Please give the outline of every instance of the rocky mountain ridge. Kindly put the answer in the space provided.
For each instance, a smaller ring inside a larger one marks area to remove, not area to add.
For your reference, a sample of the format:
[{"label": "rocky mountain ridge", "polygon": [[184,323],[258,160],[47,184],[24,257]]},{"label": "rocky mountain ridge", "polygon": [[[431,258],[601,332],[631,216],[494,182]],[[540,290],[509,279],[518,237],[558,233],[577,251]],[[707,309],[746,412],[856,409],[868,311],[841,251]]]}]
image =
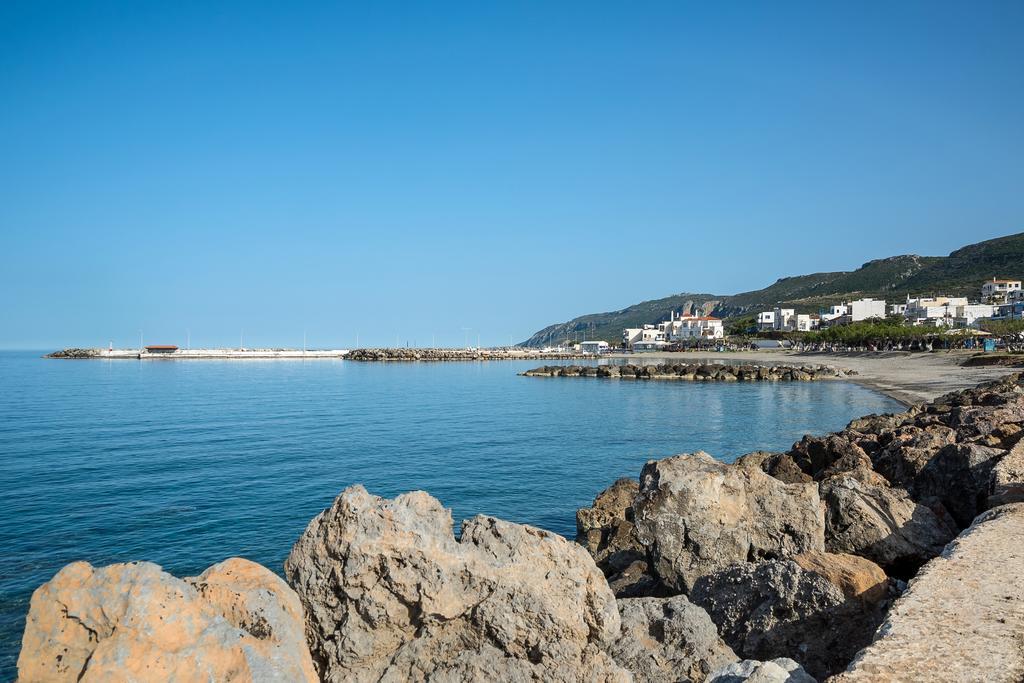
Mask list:
[{"label": "rocky mountain ridge", "polygon": [[943,257],[902,255],[868,261],[853,271],[825,272],[781,278],[764,289],[729,295],[700,293],[682,293],[640,303],[615,311],[584,315],[563,323],[551,324],[532,335],[523,345],[538,347],[556,344],[576,338],[598,339],[618,343],[623,329],[668,319],[670,312],[736,318],[776,306],[790,307],[809,314],[841,300],[865,297],[885,298],[891,301],[903,299],[908,295],[944,294],[977,297],[981,283],[991,277],[1024,279],[1024,232],[966,246]]}]

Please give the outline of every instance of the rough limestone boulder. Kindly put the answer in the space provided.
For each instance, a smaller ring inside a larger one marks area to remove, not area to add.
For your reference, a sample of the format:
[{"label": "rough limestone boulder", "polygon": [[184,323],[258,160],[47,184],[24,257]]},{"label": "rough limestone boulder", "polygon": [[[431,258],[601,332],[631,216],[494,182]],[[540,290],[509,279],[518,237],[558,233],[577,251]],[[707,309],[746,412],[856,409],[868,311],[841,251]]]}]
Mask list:
[{"label": "rough limestone boulder", "polygon": [[260,565],[235,557],[211,567],[199,577],[181,580],[150,563],[115,564],[100,569],[80,561],[66,566],[33,594],[18,664],[20,681],[190,681],[317,681],[316,673],[305,642],[302,609],[297,595],[277,576]]},{"label": "rough limestone boulder", "polygon": [[805,435],[802,440],[794,445],[789,455],[801,470],[816,480],[838,473],[864,467],[871,468],[871,459],[851,433],[841,432],[822,437]]},{"label": "rough limestone boulder", "polygon": [[862,476],[852,473],[839,474],[820,483],[820,494],[825,506],[825,544],[828,551],[835,553],[847,553],[868,558],[896,576],[908,578],[924,563],[941,553],[946,544],[956,535],[957,529],[948,516],[939,516],[931,508],[914,502],[904,490],[887,486],[882,478],[868,471]]},{"label": "rough limestone boulder", "polygon": [[908,589],[892,606],[873,643],[859,654],[846,672],[831,680],[844,683],[884,681],[957,681],[1018,682],[1024,679],[1024,601],[1024,550],[1020,544],[1024,534],[1024,502],[995,508],[978,517],[971,527],[954,540],[943,554],[929,562],[911,582]]},{"label": "rough limestone boulder", "polygon": [[708,683],[817,683],[815,679],[811,676],[794,660],[786,658],[779,658],[768,661],[746,660],[731,664],[715,672],[707,679]]},{"label": "rough limestone boulder", "polygon": [[793,561],[805,571],[815,573],[823,577],[842,591],[847,600],[854,598],[870,603],[877,603],[889,596],[889,580],[883,569],[870,560],[853,555],[837,553],[808,552],[794,557]]},{"label": "rough limestone boulder", "polygon": [[1008,453],[993,469],[991,488],[987,500],[988,507],[994,507],[1010,503],[1024,502],[1024,440],[1015,444]]},{"label": "rough limestone boulder", "polygon": [[474,680],[626,680],[629,675],[602,650],[618,637],[620,621],[615,599],[586,549],[546,531],[480,516],[464,523],[460,541],[453,536],[451,513],[425,492],[411,492],[389,501],[370,494],[361,486],[349,487],[308,526],[285,563],[285,573],[306,607],[307,637],[320,675],[325,681]]},{"label": "rough limestone boulder", "polygon": [[974,444],[957,443],[943,448],[930,457],[909,482],[908,489],[913,497],[919,501],[932,498],[939,500],[961,527],[966,527],[986,506],[985,500],[990,489],[993,470],[1001,458],[1006,454],[1005,450]]},{"label": "rough limestone boulder", "polygon": [[808,551],[824,551],[824,517],[815,483],[787,484],[766,474],[758,468],[722,464],[706,453],[699,452],[648,462],[640,476],[640,491],[633,505],[636,534],[652,562],[652,571],[664,585],[674,592],[688,592],[700,577],[733,564],[793,556]]},{"label": "rough limestone boulder", "polygon": [[575,540],[589,551],[598,565],[608,574],[613,574],[624,569],[634,562],[645,558],[644,550],[635,537],[635,530],[632,518],[631,504],[639,489],[638,481],[623,477],[595,497],[593,507],[579,509],[576,514],[577,536]]},{"label": "rough limestone boulder", "polygon": [[707,611],[723,639],[742,658],[765,660],[786,656],[799,661],[810,674],[819,678],[843,669],[857,651],[869,642],[883,615],[879,606],[846,597],[841,588],[816,571],[806,571],[793,560],[772,560],[757,564],[739,564],[698,579],[690,595],[692,602]]},{"label": "rough limestone boulder", "polygon": [[806,483],[813,480],[811,476],[803,472],[793,459],[788,453],[784,453],[761,451],[756,451],[742,456],[735,463],[741,466],[751,466],[759,468],[767,474],[786,483]]},{"label": "rough limestone boulder", "polygon": [[619,600],[622,630],[619,638],[608,650],[615,660],[634,675],[635,680],[651,683],[674,683],[678,681],[703,682],[710,672],[737,660],[736,655],[720,638],[714,624],[704,610],[694,605],[683,595],[670,598],[640,598]]},{"label": "rough limestone boulder", "polygon": [[662,585],[651,575],[646,556],[646,549],[637,541],[633,519],[631,504],[640,487],[634,479],[622,478],[596,496],[593,507],[579,509],[576,514],[577,526],[576,541],[590,552],[598,566],[606,576],[610,587],[617,598],[646,597],[662,597],[668,594]]}]

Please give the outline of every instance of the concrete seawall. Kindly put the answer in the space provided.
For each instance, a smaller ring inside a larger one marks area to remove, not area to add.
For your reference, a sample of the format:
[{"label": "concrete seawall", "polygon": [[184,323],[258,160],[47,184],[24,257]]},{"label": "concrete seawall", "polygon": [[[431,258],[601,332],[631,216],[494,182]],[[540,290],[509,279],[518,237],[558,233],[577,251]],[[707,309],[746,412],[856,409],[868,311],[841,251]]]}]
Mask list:
[{"label": "concrete seawall", "polygon": [[470,361],[493,360],[531,360],[594,359],[594,355],[575,353],[544,353],[536,350],[515,348],[483,349],[419,348],[382,348],[299,350],[293,349],[180,349],[156,351],[133,349],[68,348],[44,356],[53,359],[108,359],[171,360],[208,359],[317,359],[334,358],[367,362],[392,361]]},{"label": "concrete seawall", "polygon": [[261,349],[178,349],[173,351],[149,352],[136,349],[66,349],[54,353],[46,354],[45,358],[64,359],[119,359],[160,360],[205,359],[304,359],[327,358],[344,358],[350,351],[342,349],[326,350]]}]

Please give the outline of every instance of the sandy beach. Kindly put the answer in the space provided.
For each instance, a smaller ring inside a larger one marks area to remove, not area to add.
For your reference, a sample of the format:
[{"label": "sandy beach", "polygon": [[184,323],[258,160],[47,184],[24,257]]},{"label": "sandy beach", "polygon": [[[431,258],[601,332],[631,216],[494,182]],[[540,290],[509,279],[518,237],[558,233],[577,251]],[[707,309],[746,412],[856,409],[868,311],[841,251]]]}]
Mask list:
[{"label": "sandy beach", "polygon": [[1022,369],[1004,366],[978,367],[961,365],[977,352],[971,351],[943,351],[931,353],[889,352],[829,353],[780,350],[710,353],[675,353],[657,352],[634,354],[609,354],[609,358],[627,359],[632,362],[659,361],[670,359],[686,362],[704,359],[718,361],[749,361],[762,363],[827,364],[856,371],[848,380],[880,392],[906,405],[929,401],[948,392],[968,388]]}]

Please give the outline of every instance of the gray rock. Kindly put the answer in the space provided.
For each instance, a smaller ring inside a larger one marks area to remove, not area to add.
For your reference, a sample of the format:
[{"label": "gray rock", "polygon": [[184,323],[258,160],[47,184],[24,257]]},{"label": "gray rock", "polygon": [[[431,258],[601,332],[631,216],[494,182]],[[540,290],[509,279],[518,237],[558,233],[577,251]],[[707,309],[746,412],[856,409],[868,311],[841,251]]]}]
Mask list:
[{"label": "gray rock", "polygon": [[754,562],[768,558],[788,557],[812,550],[824,550],[824,518],[816,484],[786,484],[753,467],[723,464],[704,452],[647,462],[641,474],[640,491],[633,505],[637,539],[647,550],[653,574],[672,592],[688,592],[699,577],[738,562]]},{"label": "gray rock", "polygon": [[709,683],[818,683],[797,662],[787,658],[778,658],[770,661],[744,660],[727,666],[715,672],[707,679]]},{"label": "gray rock", "polygon": [[750,466],[757,467],[771,476],[785,483],[805,483],[813,481],[811,476],[803,472],[790,455],[786,453],[758,451],[742,455],[735,463],[742,466]]},{"label": "gray rock", "polygon": [[633,674],[636,680],[652,683],[674,683],[678,681],[703,682],[710,672],[736,660],[736,656],[719,636],[715,626],[706,612],[693,604],[683,595],[669,598],[644,598],[619,600],[622,629],[620,637],[608,650],[616,661]]},{"label": "gray rock", "polygon": [[804,436],[802,440],[794,445],[789,454],[801,470],[817,480],[836,473],[871,466],[871,461],[864,449],[852,438],[853,434],[848,432],[841,432],[822,437]]},{"label": "gray rock", "polygon": [[789,657],[799,661],[814,676],[820,678],[844,668],[858,650],[869,642],[883,615],[882,607],[846,597],[840,588],[819,573],[804,570],[795,562],[788,560],[774,560],[755,565],[741,564],[698,579],[690,595],[693,603],[705,609],[717,626],[723,639],[740,657],[761,660]]},{"label": "gray rock", "polygon": [[600,493],[595,499],[592,507],[579,509],[576,514],[577,536],[575,541],[585,547],[606,574],[611,574],[622,570],[645,556],[644,550],[635,537],[635,529],[632,519],[631,504],[639,489],[639,483],[635,479],[622,478]]},{"label": "gray rock", "polygon": [[453,536],[451,513],[425,492],[411,492],[386,501],[355,485],[346,490],[306,528],[285,563],[285,574],[306,607],[307,635],[321,678],[326,681],[431,680],[624,680],[629,676],[602,650],[619,635],[619,611],[606,581],[585,549],[552,533],[481,516],[464,523],[460,541]]},{"label": "gray rock", "polygon": [[577,514],[577,542],[586,548],[607,578],[610,586],[617,598],[646,597],[662,597],[668,594],[660,582],[651,575],[646,556],[646,549],[637,541],[631,505],[639,487],[637,480],[622,478],[596,496],[593,507],[578,509]]},{"label": "gray rock", "polygon": [[957,533],[956,527],[948,520],[935,514],[933,510],[912,500],[906,491],[888,486],[881,477],[859,476],[849,473],[828,478],[820,484],[820,494],[825,506],[825,546],[831,552],[857,555],[870,559],[892,574],[906,578],[912,575],[924,563],[940,554],[945,546]]},{"label": "gray rock", "polygon": [[1019,441],[993,469],[991,489],[987,501],[989,508],[1010,503],[1024,502],[1024,441]]}]

